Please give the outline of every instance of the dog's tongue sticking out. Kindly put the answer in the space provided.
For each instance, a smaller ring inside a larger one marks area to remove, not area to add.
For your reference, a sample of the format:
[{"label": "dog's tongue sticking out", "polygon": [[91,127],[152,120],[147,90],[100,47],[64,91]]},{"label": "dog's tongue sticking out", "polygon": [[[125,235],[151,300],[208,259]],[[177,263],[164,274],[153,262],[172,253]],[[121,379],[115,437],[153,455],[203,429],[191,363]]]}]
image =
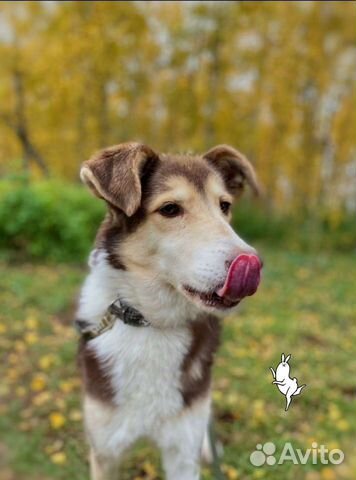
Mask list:
[{"label": "dog's tongue sticking out", "polygon": [[233,261],[229,268],[225,282],[222,288],[221,288],[215,292],[221,297],[226,298],[231,301],[236,301],[248,296],[253,295],[257,289],[260,281],[261,261],[256,255],[250,254],[239,254]]}]

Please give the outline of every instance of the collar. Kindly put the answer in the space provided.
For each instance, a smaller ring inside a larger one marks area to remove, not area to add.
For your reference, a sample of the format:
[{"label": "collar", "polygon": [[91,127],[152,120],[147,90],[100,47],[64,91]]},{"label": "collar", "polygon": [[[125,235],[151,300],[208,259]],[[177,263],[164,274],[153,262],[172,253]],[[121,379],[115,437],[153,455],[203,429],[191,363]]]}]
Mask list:
[{"label": "collar", "polygon": [[111,304],[110,304],[100,321],[96,326],[89,325],[85,322],[81,321],[76,321],[76,326],[83,338],[89,340],[99,336],[113,327],[117,319],[123,321],[123,323],[136,327],[145,327],[150,325],[149,321],[145,319],[143,315],[136,309],[130,306],[118,298]]}]

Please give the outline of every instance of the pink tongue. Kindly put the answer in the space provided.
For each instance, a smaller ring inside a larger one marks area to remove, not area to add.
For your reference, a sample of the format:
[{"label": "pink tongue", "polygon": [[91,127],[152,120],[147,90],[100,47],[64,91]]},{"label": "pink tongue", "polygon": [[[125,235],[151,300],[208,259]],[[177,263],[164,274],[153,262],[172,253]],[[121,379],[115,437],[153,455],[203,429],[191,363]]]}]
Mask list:
[{"label": "pink tongue", "polygon": [[221,297],[225,297],[232,301],[236,301],[248,296],[253,295],[257,290],[260,280],[260,271],[262,266],[260,260],[256,255],[241,254],[235,258],[229,268],[225,282],[222,288],[218,289],[216,293]]}]

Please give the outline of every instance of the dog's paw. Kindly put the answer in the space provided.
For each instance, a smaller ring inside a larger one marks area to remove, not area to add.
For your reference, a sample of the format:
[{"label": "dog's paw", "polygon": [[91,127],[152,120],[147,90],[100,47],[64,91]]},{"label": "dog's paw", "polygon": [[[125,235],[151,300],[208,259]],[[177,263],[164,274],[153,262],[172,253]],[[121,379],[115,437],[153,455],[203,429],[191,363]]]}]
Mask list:
[{"label": "dog's paw", "polygon": [[[209,465],[213,463],[214,459],[213,450],[210,439],[208,431],[204,434],[204,438],[201,453],[201,457],[202,463]],[[224,451],[222,443],[218,440],[215,445],[216,451],[219,458],[223,456]]]}]

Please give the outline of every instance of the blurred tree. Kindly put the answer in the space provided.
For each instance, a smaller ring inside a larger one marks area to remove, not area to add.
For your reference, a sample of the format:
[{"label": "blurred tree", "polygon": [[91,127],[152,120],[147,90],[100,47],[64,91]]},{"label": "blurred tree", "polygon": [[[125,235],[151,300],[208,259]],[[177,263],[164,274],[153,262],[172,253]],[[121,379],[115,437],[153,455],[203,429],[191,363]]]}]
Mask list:
[{"label": "blurred tree", "polygon": [[157,149],[204,151],[215,143],[231,143],[246,153],[255,163],[266,190],[266,201],[270,208],[298,212],[301,216],[318,208],[340,211],[346,206],[356,209],[355,154],[356,109],[355,104],[356,57],[355,6],[348,2],[111,2],[76,1],[66,2],[1,2],[0,7],[0,169],[5,174],[15,169],[12,160],[21,157],[21,168],[29,169],[36,175],[50,173],[71,179],[76,178],[79,164],[96,149],[109,144],[133,139],[147,142]]},{"label": "blurred tree", "polygon": [[[0,123],[12,131],[13,135],[21,147],[21,152],[23,163],[23,170],[28,173],[30,166],[30,161],[34,162],[44,175],[48,176],[48,167],[44,159],[38,150],[31,137],[31,130],[28,119],[28,98],[31,94],[30,90],[31,74],[25,67],[24,57],[27,55],[27,46],[24,40],[24,36],[31,33],[23,17],[24,9],[22,5],[9,6],[8,4],[3,4],[1,12],[3,15],[2,19],[6,21],[3,25],[12,25],[11,30],[4,30],[5,37],[5,41],[0,43],[0,52],[2,60],[3,78],[7,79],[1,85],[1,93],[5,100],[0,110]],[[29,16],[32,17],[40,12],[37,5],[33,4],[29,4],[28,8]]]}]

